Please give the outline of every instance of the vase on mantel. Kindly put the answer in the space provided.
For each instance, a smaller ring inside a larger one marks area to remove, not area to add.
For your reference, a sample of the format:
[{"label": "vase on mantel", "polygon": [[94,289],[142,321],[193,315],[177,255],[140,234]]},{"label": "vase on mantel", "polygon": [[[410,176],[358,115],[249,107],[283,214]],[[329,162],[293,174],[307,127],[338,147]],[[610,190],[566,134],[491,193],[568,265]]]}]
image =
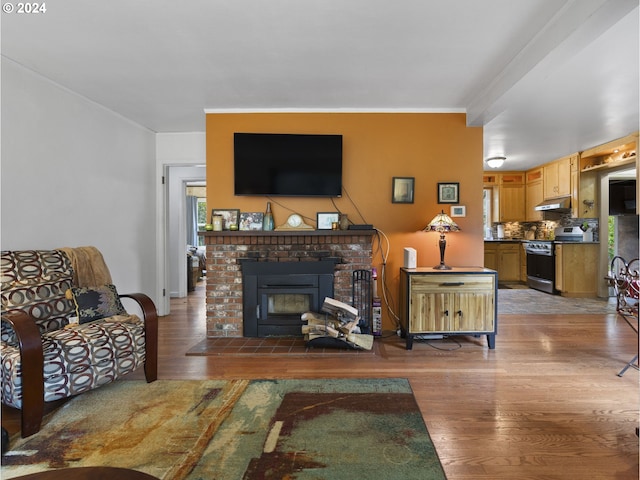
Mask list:
[{"label": "vase on mantel", "polygon": [[266,231],[273,231],[274,229],[274,220],[273,215],[271,209],[271,203],[267,201],[267,206],[266,211],[264,215],[263,222],[263,230]]},{"label": "vase on mantel", "polygon": [[340,230],[348,230],[349,224],[348,215],[346,214],[340,214],[340,218],[339,222]]}]

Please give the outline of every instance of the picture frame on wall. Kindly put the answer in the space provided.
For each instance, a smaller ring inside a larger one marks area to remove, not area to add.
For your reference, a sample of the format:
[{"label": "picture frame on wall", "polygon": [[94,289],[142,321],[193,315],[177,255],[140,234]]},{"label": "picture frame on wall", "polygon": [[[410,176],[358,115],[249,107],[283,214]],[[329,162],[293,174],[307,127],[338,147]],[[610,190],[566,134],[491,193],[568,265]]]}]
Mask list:
[{"label": "picture frame on wall", "polygon": [[414,203],[415,177],[392,177],[392,203],[401,203],[410,204]]},{"label": "picture frame on wall", "polygon": [[[218,215],[222,216],[223,224],[223,230],[234,230],[238,228],[240,209],[212,209],[211,217]],[[210,221],[213,223],[213,220]]]},{"label": "picture frame on wall", "polygon": [[450,216],[453,217],[465,217],[466,215],[466,206],[456,205],[455,206],[451,206]]},{"label": "picture frame on wall", "polygon": [[455,204],[459,203],[460,194],[459,189],[459,182],[439,182],[437,185],[437,196],[439,204]]},{"label": "picture frame on wall", "polygon": [[339,222],[339,216],[340,218],[339,212],[317,212],[317,230],[331,230],[333,222]]},{"label": "picture frame on wall", "polygon": [[240,212],[239,229],[241,231],[258,231],[263,229],[263,225],[264,213],[262,212]]}]

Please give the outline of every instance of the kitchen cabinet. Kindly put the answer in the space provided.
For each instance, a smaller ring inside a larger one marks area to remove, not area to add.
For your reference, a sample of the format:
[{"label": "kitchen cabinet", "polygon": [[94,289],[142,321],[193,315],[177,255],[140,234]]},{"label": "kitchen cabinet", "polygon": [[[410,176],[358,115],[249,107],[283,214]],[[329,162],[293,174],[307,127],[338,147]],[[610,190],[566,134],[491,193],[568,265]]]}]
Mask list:
[{"label": "kitchen cabinet", "polygon": [[572,156],[568,156],[548,164],[543,167],[543,174],[544,196],[544,200],[571,195],[571,168]]},{"label": "kitchen cabinet", "polygon": [[488,187],[499,186],[499,174],[494,174],[485,172],[483,175],[483,184],[486,189]]},{"label": "kitchen cabinet", "polygon": [[535,210],[535,207],[541,203],[544,199],[543,182],[543,172],[542,168],[537,168],[526,172],[525,176],[526,180],[525,189],[525,221],[543,221],[543,212]]},{"label": "kitchen cabinet", "polygon": [[487,335],[489,349],[495,348],[495,336],[497,332],[497,311],[496,307],[497,289],[497,272],[489,269],[476,267],[455,267],[450,270],[439,270],[427,267],[409,269],[400,268],[400,316],[402,332],[406,339],[406,349],[411,350],[414,335],[421,334],[465,335]]},{"label": "kitchen cabinet", "polygon": [[499,197],[498,222],[507,222],[524,221],[525,217],[525,188],[523,184],[521,185],[501,185],[499,191]]},{"label": "kitchen cabinet", "polygon": [[506,243],[500,244],[498,254],[498,276],[499,280],[507,282],[512,281],[520,281],[520,263],[521,245],[519,241],[515,243]]},{"label": "kitchen cabinet", "polygon": [[498,271],[498,278],[500,282],[517,282],[521,280],[521,252],[522,248],[520,242],[492,242],[485,242],[484,247],[484,267]]},{"label": "kitchen cabinet", "polygon": [[492,222],[504,222],[525,221],[525,193],[524,172],[513,172],[495,173],[485,172],[483,176],[483,187],[492,189]]},{"label": "kitchen cabinet", "polygon": [[[579,159],[579,185],[577,206],[579,210],[576,216],[586,218],[597,218],[600,214],[599,182],[601,174],[609,170],[627,166],[631,168],[637,163],[638,132],[631,135],[592,148],[582,152]],[[636,187],[640,188],[640,182]]]},{"label": "kitchen cabinet", "polygon": [[636,163],[636,158],[638,142],[638,132],[627,136],[589,149],[582,152],[580,156],[580,171],[585,172],[596,170],[606,170]]},{"label": "kitchen cabinet", "polygon": [[562,296],[571,297],[593,297],[597,296],[597,282],[598,260],[599,244],[595,243],[555,243],[555,288],[559,291]]},{"label": "kitchen cabinet", "polygon": [[484,242],[484,267],[490,269],[498,271],[498,258],[497,254],[499,243],[497,242]]},{"label": "kitchen cabinet", "polygon": [[580,178],[579,179],[580,162],[579,155],[578,154],[570,156],[570,177],[571,199],[571,218],[578,218],[580,209],[579,204]]}]

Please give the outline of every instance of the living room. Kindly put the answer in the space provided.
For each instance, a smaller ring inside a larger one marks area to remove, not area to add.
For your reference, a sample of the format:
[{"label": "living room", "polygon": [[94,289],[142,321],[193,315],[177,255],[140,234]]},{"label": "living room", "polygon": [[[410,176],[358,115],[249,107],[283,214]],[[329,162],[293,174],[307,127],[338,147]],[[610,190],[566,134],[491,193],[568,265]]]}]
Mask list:
[{"label": "living room", "polygon": [[[341,133],[345,140],[344,185],[354,203],[345,195],[335,201],[357,223],[370,223],[386,233],[392,246],[387,267],[391,289],[396,293],[404,246],[417,249],[419,265],[437,265],[439,258],[437,235],[420,231],[442,207],[437,200],[437,182],[460,183],[460,205],[466,206],[466,216],[457,219],[462,231],[447,237],[446,261],[455,265],[483,265],[482,174],[492,143],[489,136],[496,125],[469,125],[470,109],[414,110],[412,103],[378,109],[354,108],[341,104],[327,111],[312,101],[278,111],[258,101],[253,108],[201,103],[196,114],[201,128],[175,130],[140,122],[96,99],[88,91],[65,84],[64,66],[77,62],[72,55],[56,57],[55,76],[42,73],[39,66],[6,53],[20,43],[26,51],[38,49],[11,30],[5,34],[6,14],[3,18],[2,92],[2,248],[11,250],[96,245],[103,252],[119,290],[145,292],[156,302],[167,348],[161,352],[160,379],[250,376],[258,379],[273,376],[371,375],[410,377],[428,425],[451,478],[512,478],[515,470],[499,466],[548,463],[543,470],[520,470],[562,479],[587,475],[590,468],[606,479],[604,463],[611,461],[622,478],[628,478],[638,460],[629,446],[637,439],[630,427],[637,415],[636,371],[616,378],[617,369],[635,349],[634,341],[613,314],[585,320],[582,316],[525,315],[505,320],[495,353],[473,339],[465,340],[464,356],[451,352],[432,356],[428,346],[418,355],[396,350],[385,366],[360,360],[349,368],[338,358],[305,364],[303,360],[258,360],[184,357],[184,352],[205,335],[203,297],[169,299],[168,278],[167,216],[163,178],[170,167],[205,165],[209,208],[238,208],[244,211],[265,211],[267,198],[236,198],[232,192],[232,133],[238,131]],[[574,443],[590,443],[587,457],[598,458],[600,438],[607,453],[586,467],[577,467],[583,451],[577,444],[570,453],[572,471],[562,471],[562,456],[554,452],[554,435],[567,434],[557,443],[570,443],[571,416],[577,411],[584,428],[590,411],[600,423],[599,411],[611,409],[614,426],[587,432]],[[558,136],[570,139],[575,148],[553,153],[559,157],[637,131],[637,123],[608,128],[586,139],[567,129]],[[276,223],[284,222],[291,211],[313,218],[318,212],[335,210],[329,200],[294,199],[274,206]],[[447,425],[447,417],[465,418],[466,400],[458,410],[444,408],[464,395],[464,388],[469,385],[481,404],[473,407],[479,419],[472,434],[465,435],[463,424]],[[394,205],[391,200],[392,177],[415,177],[415,203]],[[493,450],[483,459],[470,443],[486,444],[499,437],[498,445],[505,447],[518,435],[517,447],[504,456]],[[531,413],[521,436],[516,421],[506,426],[507,415],[501,415],[500,404],[516,419],[519,407]],[[535,409],[520,396],[508,396],[520,386],[530,388],[540,405]],[[539,163],[556,158],[543,149],[550,132],[536,138],[542,152],[533,151]],[[438,383],[447,386],[437,413],[428,417]],[[564,397],[542,395],[550,381],[555,395],[560,391],[559,378],[571,384]],[[637,4],[621,17],[623,31],[637,19]],[[88,80],[108,94],[114,76]],[[541,425],[550,408],[547,402],[553,403],[553,422],[564,418],[562,426]],[[529,456],[531,442],[546,442],[539,456]],[[566,354],[538,363],[536,356],[560,350]],[[576,407],[570,402],[593,394],[596,399]],[[382,91],[394,91],[401,80],[394,76]],[[456,439],[463,439],[468,449],[456,452]],[[286,98],[288,81],[281,79],[284,90],[273,98]],[[514,373],[506,383],[495,379],[506,372]],[[107,64],[116,53],[100,50]],[[610,350],[593,347],[604,338]],[[539,426],[534,440],[524,438]],[[154,82],[140,81],[139,91]],[[634,61],[628,69],[638,78]],[[490,429],[483,429],[482,421],[492,422]],[[387,316],[385,330],[394,326]],[[141,108],[154,112],[153,103]],[[614,378],[600,378],[610,370]],[[567,327],[558,334],[558,322]],[[500,2],[493,7],[513,8]],[[163,100],[155,98],[159,110]],[[519,349],[523,356],[511,356]]]}]

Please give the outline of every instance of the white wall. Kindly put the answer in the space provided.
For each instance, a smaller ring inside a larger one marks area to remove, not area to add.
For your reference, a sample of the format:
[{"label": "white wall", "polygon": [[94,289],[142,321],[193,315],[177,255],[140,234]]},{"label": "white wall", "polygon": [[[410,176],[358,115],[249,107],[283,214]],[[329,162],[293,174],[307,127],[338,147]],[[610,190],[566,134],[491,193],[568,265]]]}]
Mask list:
[{"label": "white wall", "polygon": [[47,249],[66,246],[94,245],[102,251],[118,290],[124,292],[141,291],[158,302],[156,228],[155,134],[140,126],[11,62],[3,57],[1,67],[2,138],[1,153],[1,217],[0,244],[2,249]]},{"label": "white wall", "polygon": [[[170,310],[169,296],[186,296],[186,258],[185,253],[186,239],[183,182],[187,180],[205,180],[206,150],[206,136],[204,132],[188,132],[186,133],[160,133],[156,135],[156,175],[158,180],[157,199],[156,235],[158,248],[157,266],[161,297],[163,290],[167,292],[159,309],[162,315],[168,314]],[[166,176],[164,186],[160,180]]]}]

